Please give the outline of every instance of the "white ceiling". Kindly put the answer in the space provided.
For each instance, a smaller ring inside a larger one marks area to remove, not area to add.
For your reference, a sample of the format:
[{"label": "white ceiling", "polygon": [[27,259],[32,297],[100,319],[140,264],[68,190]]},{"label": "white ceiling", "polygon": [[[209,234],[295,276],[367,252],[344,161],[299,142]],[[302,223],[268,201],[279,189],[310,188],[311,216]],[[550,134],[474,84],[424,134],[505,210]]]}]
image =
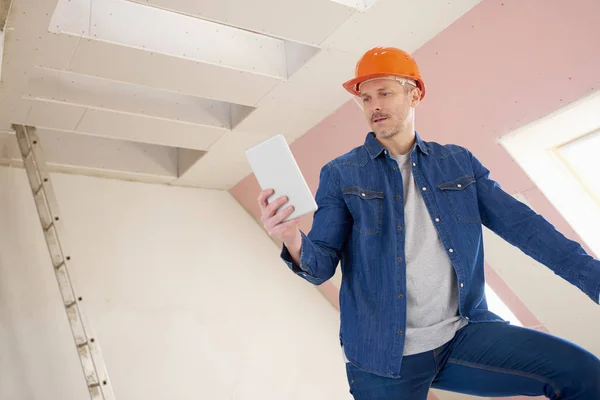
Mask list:
[{"label": "white ceiling", "polygon": [[477,4],[481,0],[253,0],[47,0],[39,1],[13,0],[5,30],[4,57],[1,73],[0,106],[0,163],[20,163],[11,127],[14,122],[37,126],[50,166],[59,170],[128,179],[223,189],[230,188],[251,172],[244,156],[245,149],[277,133],[283,133],[290,143],[350,99],[340,84],[352,76],[356,62],[365,50],[375,46],[396,46],[413,52]]}]

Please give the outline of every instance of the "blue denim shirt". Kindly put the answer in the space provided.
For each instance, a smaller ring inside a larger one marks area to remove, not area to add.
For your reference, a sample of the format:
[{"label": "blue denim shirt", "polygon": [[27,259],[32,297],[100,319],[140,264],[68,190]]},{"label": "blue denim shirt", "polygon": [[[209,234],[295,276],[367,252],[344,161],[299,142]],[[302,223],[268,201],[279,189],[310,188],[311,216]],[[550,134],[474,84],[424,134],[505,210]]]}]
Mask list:
[{"label": "blue denim shirt", "polygon": [[[342,278],[340,293],[340,340],[348,360],[363,370],[389,377],[400,377],[406,324],[406,296],[398,296],[406,291],[403,182],[397,163],[376,139],[373,133],[369,133],[364,144],[329,162],[321,170],[316,199],[318,206],[309,235],[303,232],[300,265],[294,264],[286,247],[282,248],[281,257],[294,272],[316,286],[332,277],[341,260]],[[505,192],[473,154],[463,147],[423,141],[417,132],[417,146],[410,156],[415,180],[457,276],[460,315],[472,323],[503,320],[488,310],[485,294],[482,224],[501,237],[579,288],[595,302],[600,302],[600,261],[594,259],[577,243],[566,238],[545,219]]]}]

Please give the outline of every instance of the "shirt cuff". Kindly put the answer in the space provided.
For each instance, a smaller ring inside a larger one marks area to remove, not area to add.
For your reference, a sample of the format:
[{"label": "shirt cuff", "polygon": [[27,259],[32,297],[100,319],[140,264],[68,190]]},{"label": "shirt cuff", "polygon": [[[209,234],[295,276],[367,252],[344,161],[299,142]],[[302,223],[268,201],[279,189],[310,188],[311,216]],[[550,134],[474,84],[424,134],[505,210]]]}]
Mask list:
[{"label": "shirt cuff", "polygon": [[318,285],[322,284],[323,280],[314,276],[314,273],[310,269],[315,266],[316,262],[314,251],[312,249],[311,244],[306,235],[301,230],[302,240],[300,258],[300,265],[296,264],[293,260],[289,251],[285,244],[282,245],[282,249],[280,255],[281,258],[293,272],[313,284]]}]

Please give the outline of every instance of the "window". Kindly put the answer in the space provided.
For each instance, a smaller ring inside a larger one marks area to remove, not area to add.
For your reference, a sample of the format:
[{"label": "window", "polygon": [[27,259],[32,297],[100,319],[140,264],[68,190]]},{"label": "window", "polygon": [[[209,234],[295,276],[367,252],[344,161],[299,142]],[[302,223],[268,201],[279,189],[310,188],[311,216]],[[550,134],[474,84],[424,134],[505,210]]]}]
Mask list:
[{"label": "window", "polygon": [[600,208],[600,129],[590,134],[583,136],[572,141],[557,148],[555,152],[564,165],[579,182],[583,189],[587,191]]},{"label": "window", "polygon": [[558,111],[519,129],[501,138],[500,142],[562,215],[594,253],[600,254],[600,237],[597,233],[597,228],[600,224],[600,178],[597,171],[600,171],[600,90],[593,94],[571,104]]}]

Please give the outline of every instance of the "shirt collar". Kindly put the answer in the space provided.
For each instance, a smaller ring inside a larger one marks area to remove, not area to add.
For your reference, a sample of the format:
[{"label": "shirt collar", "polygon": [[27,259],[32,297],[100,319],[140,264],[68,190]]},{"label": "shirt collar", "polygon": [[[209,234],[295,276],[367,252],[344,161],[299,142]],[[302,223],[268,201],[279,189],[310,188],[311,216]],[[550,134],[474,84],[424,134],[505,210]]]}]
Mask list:
[{"label": "shirt collar", "polygon": [[[371,159],[378,157],[385,149],[377,140],[374,132],[369,132],[365,141],[364,145]],[[427,147],[425,143],[421,138],[419,134],[415,130],[417,148],[426,155],[428,155]]]}]

